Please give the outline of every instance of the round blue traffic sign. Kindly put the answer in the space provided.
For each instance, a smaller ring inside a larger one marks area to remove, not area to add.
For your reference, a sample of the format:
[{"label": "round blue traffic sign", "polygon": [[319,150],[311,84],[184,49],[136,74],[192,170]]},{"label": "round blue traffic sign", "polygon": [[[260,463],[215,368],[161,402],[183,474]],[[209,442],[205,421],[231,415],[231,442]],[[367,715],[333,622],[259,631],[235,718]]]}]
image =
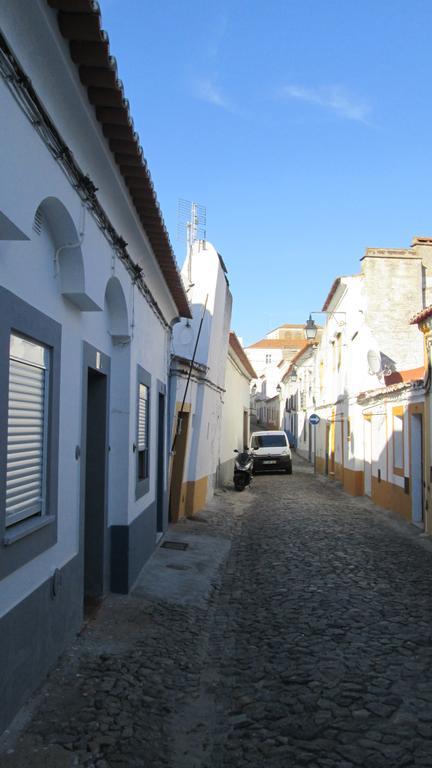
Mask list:
[{"label": "round blue traffic sign", "polygon": [[320,418],[318,414],[317,414],[314,413],[309,416],[309,423],[312,425],[316,425],[320,422]]}]

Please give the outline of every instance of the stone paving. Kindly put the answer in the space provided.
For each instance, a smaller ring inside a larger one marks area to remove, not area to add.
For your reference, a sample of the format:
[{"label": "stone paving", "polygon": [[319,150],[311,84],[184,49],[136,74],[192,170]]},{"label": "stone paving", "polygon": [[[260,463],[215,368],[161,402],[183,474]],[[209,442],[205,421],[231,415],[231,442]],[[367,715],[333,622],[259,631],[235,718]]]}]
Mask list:
[{"label": "stone paving", "polygon": [[[293,475],[258,476],[244,493],[222,492],[199,518],[175,525],[175,536],[199,543],[202,537],[226,544],[217,551],[225,553],[217,572],[213,570],[206,600],[184,600],[145,591],[145,570],[136,593],[128,597],[110,596],[95,619],[89,622],[30,706],[27,724],[0,758],[0,766],[119,768],[298,768],[401,768],[405,766],[432,766],[432,545],[419,531],[362,499],[352,499],[327,480],[314,477],[307,465],[297,459]],[[190,566],[180,564],[176,553],[179,580]]]}]

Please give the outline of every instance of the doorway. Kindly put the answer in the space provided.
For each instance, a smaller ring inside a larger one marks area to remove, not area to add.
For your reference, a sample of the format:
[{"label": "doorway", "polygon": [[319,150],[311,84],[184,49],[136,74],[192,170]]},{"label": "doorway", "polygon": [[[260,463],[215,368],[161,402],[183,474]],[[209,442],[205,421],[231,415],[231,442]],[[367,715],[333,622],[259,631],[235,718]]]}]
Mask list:
[{"label": "doorway", "polygon": [[329,476],[334,477],[335,473],[335,422],[333,418],[328,428],[328,472]]},{"label": "doorway", "polygon": [[165,395],[159,391],[158,398],[158,432],[157,455],[157,517],[156,524],[157,534],[161,534],[163,531],[164,496],[165,462]]},{"label": "doorway", "polygon": [[412,494],[412,522],[418,525],[423,525],[423,463],[423,418],[421,413],[415,413],[411,415],[411,472]]},{"label": "doorway", "polygon": [[242,448],[248,446],[249,438],[249,413],[246,409],[243,412],[243,444]]},{"label": "doorway", "polygon": [[371,418],[364,418],[364,495],[371,497],[372,495],[372,427]]},{"label": "doorway", "polygon": [[169,522],[176,522],[182,514],[184,507],[184,499],[182,495],[183,480],[185,463],[187,442],[189,423],[189,413],[184,411],[177,414],[177,431],[175,440],[171,479],[169,510]]},{"label": "doorway", "polygon": [[84,509],[84,600],[86,607],[98,604],[104,592],[104,575],[106,532],[106,495],[107,461],[107,375],[88,367],[87,380],[87,413],[85,431],[85,486]]},{"label": "doorway", "polygon": [[325,451],[325,474],[328,475],[329,473],[329,453],[330,447],[329,449],[330,443],[330,426],[327,422],[326,426]]}]

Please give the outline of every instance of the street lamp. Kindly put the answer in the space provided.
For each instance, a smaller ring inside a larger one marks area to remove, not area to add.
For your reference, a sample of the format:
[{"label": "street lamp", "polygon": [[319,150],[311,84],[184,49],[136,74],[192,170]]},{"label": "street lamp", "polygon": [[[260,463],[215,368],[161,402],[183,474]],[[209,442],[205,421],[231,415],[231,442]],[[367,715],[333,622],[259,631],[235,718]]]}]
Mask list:
[{"label": "street lamp", "polygon": [[276,386],[276,391],[278,395],[280,395],[282,390],[280,383]]},{"label": "street lamp", "polygon": [[289,376],[290,381],[291,383],[295,383],[297,380],[297,369],[294,365]]},{"label": "street lamp", "polygon": [[340,311],[330,311],[322,310],[320,311],[314,311],[310,313],[309,318],[304,326],[304,331],[305,337],[307,341],[311,341],[315,340],[318,331],[318,327],[315,323],[312,318],[312,314],[324,314],[331,317],[335,317],[336,315],[343,315],[343,319],[339,320],[335,318],[336,324],[340,327],[346,324],[346,312]]},{"label": "street lamp", "polygon": [[307,341],[313,341],[316,337],[318,329],[317,326],[313,320],[311,314],[310,314],[309,318],[306,323],[304,327],[305,337]]}]

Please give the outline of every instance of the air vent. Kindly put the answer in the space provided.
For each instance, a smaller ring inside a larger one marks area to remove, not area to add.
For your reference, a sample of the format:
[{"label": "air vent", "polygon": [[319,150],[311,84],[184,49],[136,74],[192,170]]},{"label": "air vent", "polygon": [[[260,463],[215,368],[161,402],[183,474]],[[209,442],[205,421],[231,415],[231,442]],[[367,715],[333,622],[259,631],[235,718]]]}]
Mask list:
[{"label": "air vent", "polygon": [[38,208],[35,215],[33,225],[33,231],[38,235],[40,235],[42,230],[43,222],[43,218],[42,209]]}]

